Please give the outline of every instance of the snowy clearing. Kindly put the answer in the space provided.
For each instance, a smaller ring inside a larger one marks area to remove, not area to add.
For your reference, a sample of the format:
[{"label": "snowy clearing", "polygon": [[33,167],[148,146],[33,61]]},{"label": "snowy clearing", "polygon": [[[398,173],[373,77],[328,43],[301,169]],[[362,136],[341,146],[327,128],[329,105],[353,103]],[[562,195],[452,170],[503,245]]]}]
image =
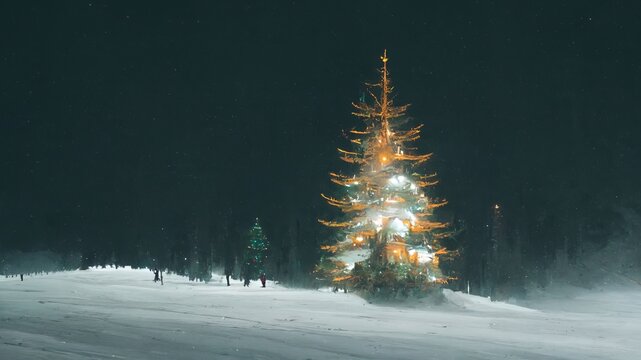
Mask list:
[{"label": "snowy clearing", "polygon": [[249,289],[236,280],[231,287],[224,286],[222,278],[208,284],[191,282],[174,275],[165,276],[165,286],[152,282],[153,275],[149,270],[110,269],[95,269],[38,276],[26,276],[24,283],[17,278],[0,278],[0,359],[225,359],[533,359],[639,359],[641,351],[641,292],[639,288],[592,292],[570,297],[548,297],[537,303],[528,303],[533,309],[488,300],[484,298],[446,291],[447,304],[436,306],[418,302],[402,306],[385,306],[372,304],[352,294],[290,289],[269,283],[266,289],[254,281]]}]

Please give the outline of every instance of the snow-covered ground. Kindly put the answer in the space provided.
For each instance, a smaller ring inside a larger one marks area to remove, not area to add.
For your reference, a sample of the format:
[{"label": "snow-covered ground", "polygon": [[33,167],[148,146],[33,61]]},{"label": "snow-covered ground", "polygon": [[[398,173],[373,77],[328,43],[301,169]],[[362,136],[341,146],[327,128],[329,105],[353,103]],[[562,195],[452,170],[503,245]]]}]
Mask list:
[{"label": "snow-covered ground", "polygon": [[147,270],[103,269],[25,277],[24,283],[17,278],[0,278],[0,360],[39,359],[324,359],[641,359],[641,288],[586,292],[570,297],[542,297],[540,302],[528,304],[535,309],[497,302],[474,296],[446,291],[447,302],[443,305],[431,305],[418,302],[403,306],[374,305],[352,294],[290,289],[268,283],[268,288],[261,288],[255,281],[248,289],[236,280],[231,287],[224,286],[222,278],[209,284],[190,282],[179,276],[166,276],[164,287],[152,282],[153,274]]}]

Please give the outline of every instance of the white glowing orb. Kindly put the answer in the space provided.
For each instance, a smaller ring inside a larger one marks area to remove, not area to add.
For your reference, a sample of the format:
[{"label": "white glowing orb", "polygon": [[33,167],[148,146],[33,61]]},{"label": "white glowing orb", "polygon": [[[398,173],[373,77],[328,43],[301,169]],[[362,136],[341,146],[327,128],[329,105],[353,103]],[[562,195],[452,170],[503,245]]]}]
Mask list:
[{"label": "white glowing orb", "polygon": [[411,256],[415,256],[413,255],[417,254],[417,259],[420,264],[425,264],[431,262],[433,259],[433,253],[431,252],[426,248],[421,246],[417,246],[409,249],[407,253]]},{"label": "white glowing orb", "polygon": [[408,179],[404,176],[402,175],[398,175],[396,176],[392,176],[388,181],[389,184],[394,187],[400,187],[404,186],[407,180]]},{"label": "white glowing orb", "polygon": [[396,218],[395,218],[389,223],[388,228],[391,233],[394,233],[404,237],[407,235],[409,229],[407,227],[400,219]]}]

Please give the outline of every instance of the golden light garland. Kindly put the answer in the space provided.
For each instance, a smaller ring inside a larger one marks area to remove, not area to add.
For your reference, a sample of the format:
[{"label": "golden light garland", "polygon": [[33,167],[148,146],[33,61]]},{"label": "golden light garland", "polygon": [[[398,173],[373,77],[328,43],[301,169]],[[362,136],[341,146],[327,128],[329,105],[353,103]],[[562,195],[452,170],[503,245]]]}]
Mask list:
[{"label": "golden light garland", "polygon": [[[334,172],[330,173],[330,180],[346,189],[346,196],[337,198],[320,194],[329,204],[338,208],[349,217],[349,221],[340,222],[319,220],[320,223],[329,227],[343,229],[346,239],[338,245],[322,248],[339,258],[344,251],[358,252],[369,247],[381,247],[383,261],[400,263],[421,264],[432,271],[434,283],[448,281],[438,270],[439,258],[449,253],[438,245],[438,240],[447,236],[448,223],[431,220],[433,210],[447,204],[446,200],[433,200],[424,193],[423,189],[437,185],[436,173],[425,175],[408,171],[419,167],[431,158],[433,154],[415,154],[413,148],[406,145],[421,138],[422,124],[406,130],[400,129],[401,121],[410,104],[397,106],[393,102],[392,91],[387,66],[389,60],[386,50],[381,58],[382,64],[379,83],[367,84],[371,102],[353,103],[354,110],[352,114],[362,119],[366,126],[364,130],[351,129],[348,133],[354,136],[350,141],[355,150],[337,149],[341,159],[348,163],[360,165],[357,175],[349,176]],[[333,273],[335,283],[352,278],[348,271],[357,260],[349,259],[352,263],[341,260],[334,261],[343,268]],[[378,89],[381,93],[375,94],[373,89]]]}]

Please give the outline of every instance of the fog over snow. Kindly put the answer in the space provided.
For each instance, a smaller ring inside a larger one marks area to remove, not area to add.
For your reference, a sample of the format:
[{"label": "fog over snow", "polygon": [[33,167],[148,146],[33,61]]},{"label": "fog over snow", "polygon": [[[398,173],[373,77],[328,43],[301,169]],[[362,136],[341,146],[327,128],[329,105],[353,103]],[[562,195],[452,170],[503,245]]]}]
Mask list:
[{"label": "fog over snow", "polygon": [[228,288],[220,276],[208,284],[190,282],[179,276],[165,275],[165,286],[152,282],[153,274],[147,270],[115,269],[92,269],[38,276],[26,276],[23,283],[17,277],[0,279],[0,359],[264,359],[637,359],[641,353],[641,286],[631,285],[588,290],[559,287],[516,305],[490,301],[485,298],[444,290],[444,303],[437,305],[424,301],[395,305],[372,304],[353,294],[287,288],[268,282],[266,289],[254,281],[248,289],[236,280]]}]

